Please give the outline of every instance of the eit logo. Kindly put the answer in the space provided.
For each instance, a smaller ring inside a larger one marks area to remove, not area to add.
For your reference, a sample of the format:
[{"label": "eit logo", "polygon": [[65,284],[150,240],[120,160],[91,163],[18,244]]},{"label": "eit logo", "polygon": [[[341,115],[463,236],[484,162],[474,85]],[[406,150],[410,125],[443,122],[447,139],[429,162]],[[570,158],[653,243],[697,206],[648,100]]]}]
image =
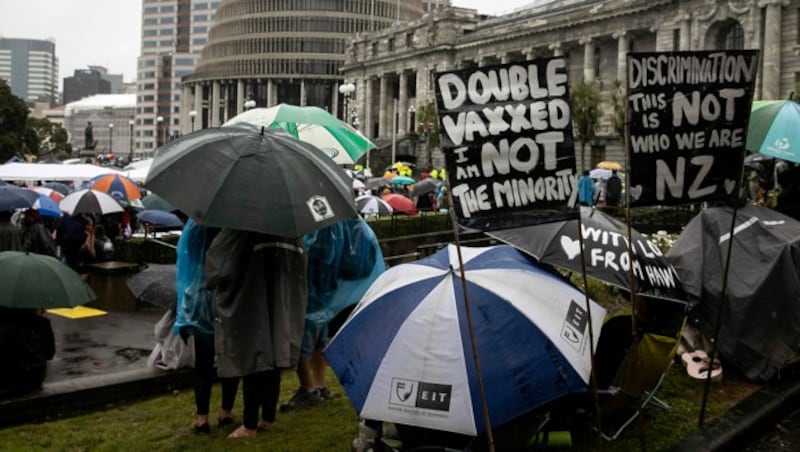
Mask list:
[{"label": "eit logo", "polygon": [[452,386],[448,385],[417,381],[399,378],[392,378],[389,404],[441,411],[449,411]]}]

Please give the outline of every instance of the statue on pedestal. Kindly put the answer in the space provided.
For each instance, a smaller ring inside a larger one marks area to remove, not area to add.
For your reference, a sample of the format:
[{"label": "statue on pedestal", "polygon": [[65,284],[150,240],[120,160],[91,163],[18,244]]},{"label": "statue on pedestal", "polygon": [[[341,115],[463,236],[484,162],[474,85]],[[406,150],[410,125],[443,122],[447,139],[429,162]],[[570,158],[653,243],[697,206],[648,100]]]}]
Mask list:
[{"label": "statue on pedestal", "polygon": [[92,123],[89,121],[85,129],[85,149],[90,150],[94,150],[96,143],[94,140],[93,135]]}]

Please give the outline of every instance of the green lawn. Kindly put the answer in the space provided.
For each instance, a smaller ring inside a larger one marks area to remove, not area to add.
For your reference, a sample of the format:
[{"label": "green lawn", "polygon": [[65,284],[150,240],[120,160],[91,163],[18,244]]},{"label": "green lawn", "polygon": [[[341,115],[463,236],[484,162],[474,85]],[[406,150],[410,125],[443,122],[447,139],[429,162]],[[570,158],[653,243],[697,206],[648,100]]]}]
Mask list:
[{"label": "green lawn", "polygon": [[[329,381],[336,398],[319,406],[291,413],[278,413],[278,419],[272,431],[258,434],[254,439],[227,440],[226,436],[235,426],[219,430],[212,421],[211,435],[198,436],[192,433],[191,427],[194,421],[193,392],[189,388],[167,395],[109,407],[87,414],[55,421],[11,427],[0,430],[0,450],[118,451],[254,450],[297,451],[349,451],[351,442],[357,433],[357,415],[331,374]],[[646,409],[644,421],[647,451],[665,450],[696,428],[702,394],[703,383],[689,379],[679,364],[672,367],[657,395],[672,407],[668,411],[651,405]],[[727,375],[721,383],[713,385],[706,419],[710,422],[758,387],[735,376]],[[614,451],[640,450],[639,424],[635,421],[617,441],[603,443],[603,450]],[[297,386],[297,380],[293,372],[286,372],[283,378],[281,401],[288,400]],[[592,437],[575,443],[586,444],[577,450],[597,450],[597,444]],[[212,402],[212,419],[219,404],[219,387],[215,385]],[[235,408],[237,419],[241,420],[241,397]]]}]

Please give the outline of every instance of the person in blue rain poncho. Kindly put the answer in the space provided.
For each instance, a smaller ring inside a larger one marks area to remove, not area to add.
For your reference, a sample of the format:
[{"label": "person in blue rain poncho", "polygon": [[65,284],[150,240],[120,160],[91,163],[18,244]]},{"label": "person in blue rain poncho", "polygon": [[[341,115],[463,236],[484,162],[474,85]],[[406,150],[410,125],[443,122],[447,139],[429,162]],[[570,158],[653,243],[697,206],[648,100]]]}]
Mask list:
[{"label": "person in blue rain poncho", "polygon": [[303,340],[297,371],[301,386],[290,400],[280,407],[282,411],[289,411],[294,409],[318,404],[333,397],[325,382],[325,372],[327,365],[323,353],[329,338],[328,324],[343,310],[357,303],[372,283],[385,269],[382,253],[376,235],[362,218],[352,218],[304,235],[303,242],[308,255],[308,304],[306,312]]},{"label": "person in blue rain poncho", "polygon": [[[206,433],[210,431],[209,420],[210,400],[211,390],[216,374],[214,361],[215,357],[214,338],[214,305],[213,292],[205,288],[205,253],[219,230],[202,226],[189,219],[185,225],[178,243],[177,252],[177,291],[176,320],[172,330],[186,341],[191,335],[194,339],[195,373],[194,391],[197,417],[194,427],[195,433]],[[223,426],[233,424],[232,411],[238,387],[239,378],[221,378],[222,404],[218,417],[218,425]]]}]

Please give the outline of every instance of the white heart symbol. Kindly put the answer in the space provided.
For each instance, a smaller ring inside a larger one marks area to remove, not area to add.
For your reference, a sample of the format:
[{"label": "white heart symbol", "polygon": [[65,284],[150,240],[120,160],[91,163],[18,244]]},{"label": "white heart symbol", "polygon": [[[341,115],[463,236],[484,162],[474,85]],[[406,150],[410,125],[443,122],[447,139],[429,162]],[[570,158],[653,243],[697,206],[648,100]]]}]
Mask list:
[{"label": "white heart symbol", "polygon": [[560,243],[567,256],[570,260],[574,259],[580,252],[580,245],[578,240],[574,240],[567,236],[561,236]]},{"label": "white heart symbol", "polygon": [[727,194],[731,194],[734,189],[736,184],[735,180],[726,179],[724,183],[726,192]]},{"label": "white heart symbol", "polygon": [[635,200],[638,200],[642,193],[643,189],[641,185],[636,185],[638,186],[631,187],[630,190],[631,197]]}]

